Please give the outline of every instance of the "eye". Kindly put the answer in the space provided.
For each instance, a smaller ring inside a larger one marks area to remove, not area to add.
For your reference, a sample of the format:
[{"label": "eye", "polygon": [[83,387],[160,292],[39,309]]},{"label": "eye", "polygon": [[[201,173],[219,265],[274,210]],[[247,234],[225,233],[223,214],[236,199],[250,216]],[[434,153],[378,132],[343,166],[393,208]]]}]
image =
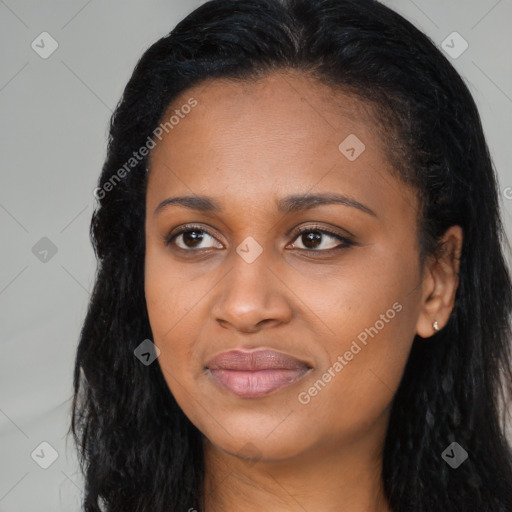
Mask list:
[{"label": "eye", "polygon": [[177,232],[170,235],[166,238],[166,244],[168,245],[175,244],[179,249],[186,250],[200,249],[217,248],[224,248],[220,243],[216,246],[208,245],[204,245],[203,242],[207,242],[209,238],[216,241],[215,237],[203,228],[192,225],[187,225],[177,231]]},{"label": "eye", "polygon": [[[310,226],[293,232],[294,240],[299,240],[299,244],[293,243],[292,247],[301,250],[313,252],[329,252],[333,250],[339,250],[347,248],[356,244],[346,237],[339,234],[317,226]],[[192,225],[183,226],[183,227],[167,236],[165,240],[166,245],[175,245],[178,249],[191,252],[195,249],[222,249],[223,247],[211,233],[200,226]],[[207,243],[210,238],[210,244]]]},{"label": "eye", "polygon": [[[316,226],[311,226],[293,233],[297,237],[293,240],[299,240],[299,245],[293,243],[292,246],[300,250],[304,250],[316,252],[328,252],[332,250],[340,250],[355,245],[351,240],[341,235]],[[336,239],[338,243],[333,243]]]}]

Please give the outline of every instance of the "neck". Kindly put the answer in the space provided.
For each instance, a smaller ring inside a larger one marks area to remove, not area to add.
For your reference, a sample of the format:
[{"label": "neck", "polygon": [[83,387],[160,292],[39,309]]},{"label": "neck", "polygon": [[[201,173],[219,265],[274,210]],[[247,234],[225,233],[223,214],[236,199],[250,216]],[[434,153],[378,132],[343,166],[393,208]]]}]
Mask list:
[{"label": "neck", "polygon": [[205,440],[204,445],[206,477],[205,482],[205,512],[233,512],[241,510],[245,512],[260,512],[267,509],[276,512],[301,512],[313,510],[317,512],[391,512],[383,491],[382,482],[382,450],[385,428],[379,435],[369,435],[346,446],[335,447],[329,443],[312,447],[309,451],[285,460],[245,460],[225,452]]}]

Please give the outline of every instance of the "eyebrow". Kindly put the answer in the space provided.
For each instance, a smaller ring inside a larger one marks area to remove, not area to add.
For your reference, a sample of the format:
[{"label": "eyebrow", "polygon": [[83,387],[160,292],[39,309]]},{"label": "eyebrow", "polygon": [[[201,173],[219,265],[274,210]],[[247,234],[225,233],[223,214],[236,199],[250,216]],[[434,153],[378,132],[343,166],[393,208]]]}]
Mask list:
[{"label": "eyebrow", "polygon": [[[277,211],[283,214],[288,214],[311,209],[324,205],[339,204],[357,209],[372,216],[377,217],[376,213],[369,207],[350,197],[332,193],[321,193],[319,194],[300,194],[287,196],[276,201]],[[179,206],[198,211],[210,213],[222,213],[222,208],[220,203],[214,199],[207,196],[194,195],[190,196],[170,197],[162,201],[156,208],[153,215],[156,215],[169,206]]]}]

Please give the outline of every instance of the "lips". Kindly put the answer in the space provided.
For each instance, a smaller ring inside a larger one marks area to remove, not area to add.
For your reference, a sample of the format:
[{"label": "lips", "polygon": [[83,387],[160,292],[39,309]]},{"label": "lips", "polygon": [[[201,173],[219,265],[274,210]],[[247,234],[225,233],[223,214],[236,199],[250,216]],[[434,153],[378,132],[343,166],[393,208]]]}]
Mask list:
[{"label": "lips", "polygon": [[265,350],[249,351],[235,350],[222,353],[208,362],[206,366],[214,380],[225,389],[240,397],[247,398],[261,397],[291,384],[302,378],[311,366],[291,356],[272,350]]}]

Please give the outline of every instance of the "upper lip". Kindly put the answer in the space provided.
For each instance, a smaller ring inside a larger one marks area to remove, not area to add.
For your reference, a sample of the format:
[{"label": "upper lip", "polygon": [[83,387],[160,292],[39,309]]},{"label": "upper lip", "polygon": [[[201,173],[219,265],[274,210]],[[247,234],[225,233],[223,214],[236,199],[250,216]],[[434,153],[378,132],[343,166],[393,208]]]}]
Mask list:
[{"label": "upper lip", "polygon": [[226,370],[253,371],[275,369],[287,369],[292,370],[310,368],[308,364],[292,356],[270,349],[260,349],[255,351],[233,350],[221,353],[210,360],[205,366],[211,370]]}]

